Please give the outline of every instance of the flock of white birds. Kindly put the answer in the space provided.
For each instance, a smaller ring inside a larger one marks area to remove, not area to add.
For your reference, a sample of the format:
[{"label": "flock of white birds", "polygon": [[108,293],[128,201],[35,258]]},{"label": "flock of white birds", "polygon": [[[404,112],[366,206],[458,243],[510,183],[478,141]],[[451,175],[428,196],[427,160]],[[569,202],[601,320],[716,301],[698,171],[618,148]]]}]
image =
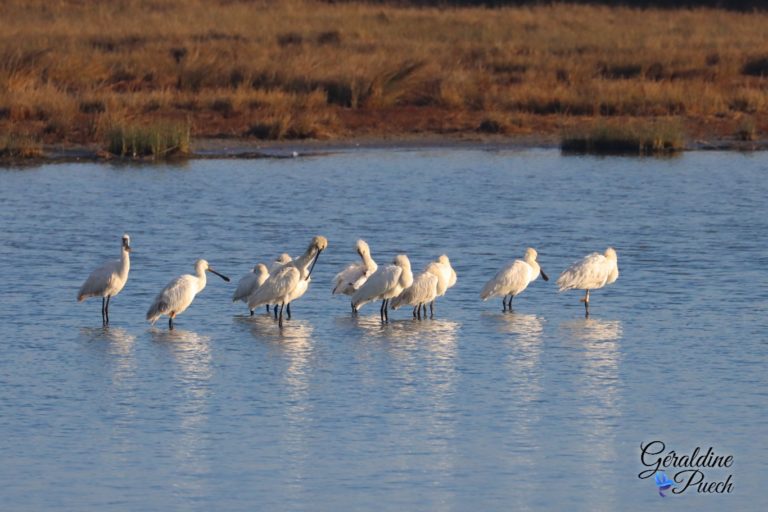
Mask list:
[{"label": "flock of white birds", "polygon": [[[367,303],[381,300],[380,315],[382,322],[388,322],[388,310],[406,306],[413,307],[412,316],[419,320],[426,317],[428,304],[431,317],[434,313],[434,302],[456,284],[457,276],[446,254],[428,264],[422,273],[414,276],[408,256],[402,254],[395,256],[391,264],[379,266],[372,257],[368,243],[359,239],[355,245],[361,261],[349,264],[334,277],[332,293],[350,296],[352,312],[356,314]],[[305,295],[311,281],[311,274],[320,255],[329,246],[326,237],[314,236],[304,254],[294,259],[284,253],[269,266],[259,263],[239,281],[232,298],[233,302],[244,301],[253,315],[256,307],[265,306],[268,313],[272,304],[279,327],[283,327],[283,309],[290,320],[290,303]],[[200,259],[195,262],[195,275],[184,274],[170,281],[155,298],[146,315],[146,319],[153,324],[164,315],[169,317],[169,328],[173,329],[173,319],[185,311],[207,284],[206,272],[210,272],[229,282],[229,278],[215,271],[206,260]],[[603,254],[593,253],[574,263],[561,273],[556,282],[560,290],[584,289],[585,315],[589,315],[590,291],[615,282],[619,274],[616,250],[609,247]],[[538,263],[536,250],[528,247],[523,257],[504,266],[483,287],[479,297],[484,301],[492,297],[501,297],[504,311],[512,309],[512,300],[541,275],[545,282],[549,279]],[[109,324],[109,301],[125,287],[130,269],[130,236],[123,234],[120,259],[107,262],[92,272],[80,288],[77,298],[79,302],[89,297],[102,297],[102,325]]]}]

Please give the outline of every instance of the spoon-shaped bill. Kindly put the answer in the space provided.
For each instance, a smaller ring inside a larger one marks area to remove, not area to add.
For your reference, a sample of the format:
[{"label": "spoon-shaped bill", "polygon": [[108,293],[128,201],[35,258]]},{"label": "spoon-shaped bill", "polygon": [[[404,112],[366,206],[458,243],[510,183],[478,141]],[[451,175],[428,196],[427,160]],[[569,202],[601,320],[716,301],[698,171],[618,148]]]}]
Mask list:
[{"label": "spoon-shaped bill", "polygon": [[549,278],[543,270],[543,269],[540,268],[540,274],[544,281],[548,281],[549,279]]},{"label": "spoon-shaped bill", "polygon": [[230,278],[220,273],[209,267],[207,270],[212,273],[218,276],[227,282],[230,282]]}]

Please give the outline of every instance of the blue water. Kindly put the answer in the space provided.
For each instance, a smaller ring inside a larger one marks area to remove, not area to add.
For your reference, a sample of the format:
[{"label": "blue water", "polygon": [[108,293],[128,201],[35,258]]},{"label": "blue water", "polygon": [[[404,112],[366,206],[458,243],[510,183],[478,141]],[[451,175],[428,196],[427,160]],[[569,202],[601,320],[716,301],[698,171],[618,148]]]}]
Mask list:
[{"label": "blue water", "polygon": [[[166,166],[59,164],[0,170],[0,509],[5,510],[606,510],[764,510],[768,505],[765,481],[768,474],[768,342],[768,154],[691,153],[672,159],[568,157],[551,150],[490,151],[446,148],[421,150],[372,149],[284,160],[206,160]],[[450,255],[459,283],[437,302],[435,320],[413,321],[408,308],[392,313],[390,325],[380,324],[377,303],[366,306],[358,318],[350,317],[348,300],[330,295],[333,274],[355,259],[354,242],[362,236],[380,264],[405,251],[417,272],[442,252]],[[590,319],[585,319],[579,292],[557,293],[553,282],[536,281],[515,300],[515,313],[501,313],[501,299],[481,303],[477,293],[499,267],[535,246],[543,269],[553,278],[576,258],[610,246],[617,248],[621,275],[616,283],[592,294]],[[237,279],[259,261],[270,261],[283,251],[300,255],[314,234],[326,235],[330,245],[317,262],[310,291],[292,306],[293,317],[282,330],[263,312],[249,319],[246,306],[229,302]],[[659,439],[680,455],[699,447],[734,457],[732,468],[704,469],[708,481],[732,478],[732,493],[658,496],[652,480],[641,480],[640,444]],[[234,280],[229,285],[213,276],[170,333],[164,320],[150,328],[143,316],[156,293],[175,275],[192,272],[194,260],[202,257]],[[118,255],[122,232],[132,235],[131,277],[122,293],[112,300],[110,328],[101,328],[100,299],[76,303],[76,290],[94,267]]]}]

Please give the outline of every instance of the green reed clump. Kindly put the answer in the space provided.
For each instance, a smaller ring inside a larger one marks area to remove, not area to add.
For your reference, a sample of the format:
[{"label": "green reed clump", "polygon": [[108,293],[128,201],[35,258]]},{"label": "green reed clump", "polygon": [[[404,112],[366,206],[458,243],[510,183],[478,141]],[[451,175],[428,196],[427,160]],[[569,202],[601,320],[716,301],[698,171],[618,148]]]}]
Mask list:
[{"label": "green reed clump", "polygon": [[115,125],[107,131],[107,149],[110,153],[124,157],[133,158],[139,158],[150,157],[156,160],[188,155],[190,151],[190,128],[188,123],[159,123],[147,126],[137,125]]},{"label": "green reed clump", "polygon": [[610,122],[601,122],[586,127],[573,129],[562,136],[561,143],[561,150],[568,152],[603,154],[634,154],[643,155],[669,153],[683,150],[685,138],[684,130],[680,123],[673,121],[662,121],[656,120],[648,122],[621,123],[616,121]]},{"label": "green reed clump", "polygon": [[39,158],[43,156],[42,144],[38,140],[28,135],[12,134],[0,135],[0,158],[11,159]]}]

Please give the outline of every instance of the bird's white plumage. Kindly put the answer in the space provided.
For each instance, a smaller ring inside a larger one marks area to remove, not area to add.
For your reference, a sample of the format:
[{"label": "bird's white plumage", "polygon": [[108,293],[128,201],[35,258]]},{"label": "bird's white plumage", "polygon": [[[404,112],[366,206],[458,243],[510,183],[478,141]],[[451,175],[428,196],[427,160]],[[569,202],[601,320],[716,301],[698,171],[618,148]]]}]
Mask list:
[{"label": "bird's white plumage", "polygon": [[146,319],[153,324],[164,314],[173,318],[186,310],[193,301],[196,295],[205,288],[207,281],[205,272],[211,268],[206,260],[200,259],[195,264],[196,274],[192,275],[188,274],[182,275],[170,281],[156,297],[147,312]]},{"label": "bird's white plumage", "polygon": [[613,248],[608,248],[604,254],[596,253],[592,253],[586,256],[582,259],[574,263],[561,273],[556,282],[560,291],[575,289],[593,290],[601,288],[616,281],[619,275],[617,260],[617,254]]},{"label": "bird's white plumage", "polygon": [[425,269],[425,271],[436,276],[438,280],[437,289],[437,297],[443,296],[451,286],[452,287],[456,283],[457,279],[456,273],[452,267],[448,258],[446,255],[441,255],[437,261],[430,262]]},{"label": "bird's white plumage", "polygon": [[274,273],[281,268],[292,261],[292,257],[286,253],[282,253],[277,259],[273,261],[269,268],[269,274]]},{"label": "bird's white plumage", "polygon": [[234,302],[240,301],[247,302],[250,295],[267,280],[270,275],[266,265],[260,263],[253,268],[252,271],[243,276],[239,281],[237,288],[233,295],[232,300]]},{"label": "bird's white plumage", "polygon": [[95,296],[106,297],[113,297],[119,293],[124,287],[127,281],[130,268],[130,239],[127,234],[122,237],[121,259],[113,260],[107,262],[95,269],[81,286],[77,295],[77,300],[82,301],[89,297]]},{"label": "bird's white plumage", "polygon": [[498,271],[494,277],[486,283],[481,293],[481,297],[484,301],[491,297],[503,297],[509,295],[515,296],[525,290],[531,281],[536,280],[537,274],[531,265],[522,260],[516,260],[508,264]]},{"label": "bird's white plumage", "polygon": [[264,282],[248,299],[248,306],[252,311],[258,306],[266,304],[287,304],[301,297],[307,291],[310,280],[309,272],[313,262],[328,245],[327,238],[320,236],[316,236],[312,240],[304,254],[296,259],[281,265],[274,273],[270,272],[270,276]]},{"label": "bird's white plumage", "polygon": [[433,301],[437,295],[438,278],[434,274],[425,271],[414,278],[412,285],[404,290],[401,294],[394,298],[391,303],[392,309],[397,309],[404,305],[419,306]]},{"label": "bird's white plumage", "polygon": [[249,309],[253,310],[258,306],[266,304],[280,304],[286,302],[290,302],[288,299],[291,293],[298,285],[301,278],[301,273],[296,267],[290,266],[286,266],[276,271],[275,274],[270,274],[269,278],[248,298],[248,305]]},{"label": "bird's white plumage", "polygon": [[413,277],[410,262],[405,254],[396,256],[391,265],[380,266],[352,296],[352,304],[357,311],[364,305],[372,301],[382,299],[390,299],[396,297],[413,283]]},{"label": "bird's white plumage", "polygon": [[351,263],[334,277],[334,287],[332,293],[337,294],[353,295],[379,267],[370,255],[370,250],[368,244],[362,240],[358,240],[356,245],[362,261],[359,263]]}]

